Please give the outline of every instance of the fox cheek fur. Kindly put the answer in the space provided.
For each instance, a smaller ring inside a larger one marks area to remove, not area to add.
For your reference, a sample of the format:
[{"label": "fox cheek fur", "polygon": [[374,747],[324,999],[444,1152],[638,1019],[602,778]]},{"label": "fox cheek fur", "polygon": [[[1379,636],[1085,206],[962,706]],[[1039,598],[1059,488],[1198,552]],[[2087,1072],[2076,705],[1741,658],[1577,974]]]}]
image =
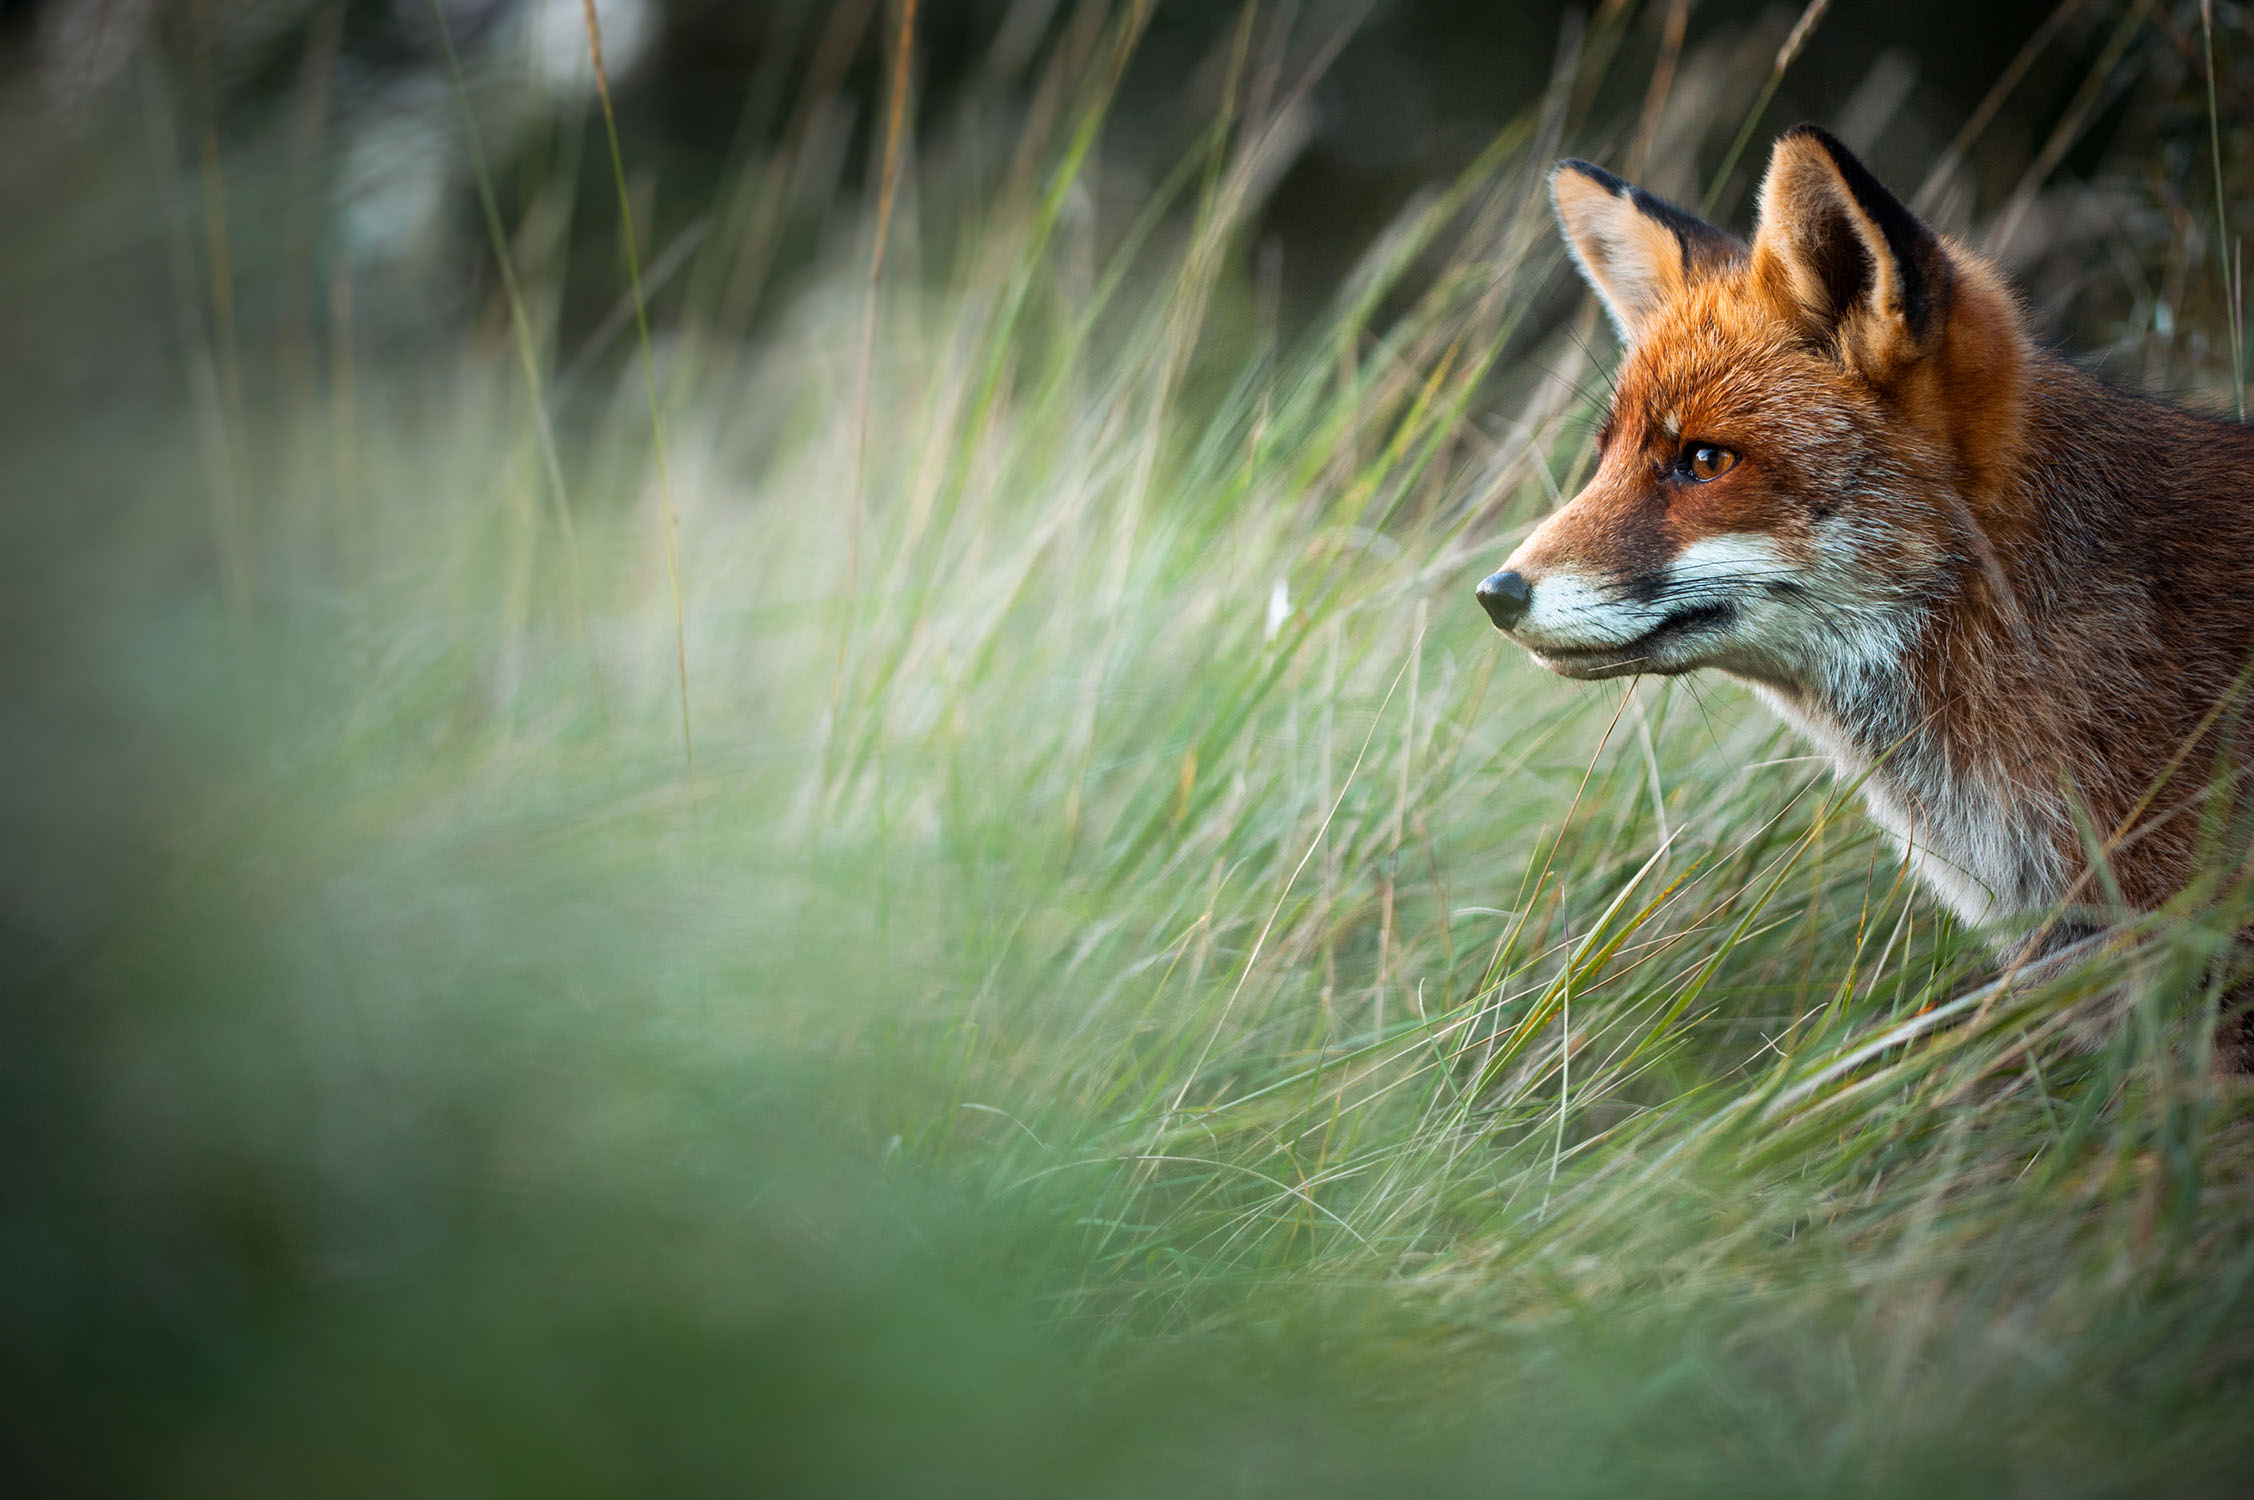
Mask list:
[{"label": "fox cheek fur", "polygon": [[2215,711],[2254,652],[2254,435],[2112,389],[2034,346],[2012,293],[1984,261],[1923,225],[1829,134],[1803,125],[1779,138],[1761,188],[1756,233],[1748,244],[1585,162],[1562,162],[1551,186],[1568,247],[1626,345],[1593,479],[1479,586],[1493,621],[1552,670],[1577,678],[1719,669],[1748,680],[1771,707],[1863,784],[1872,815],[1900,844],[1925,885],[1967,920],[2003,917],[2096,898],[2079,817],[2113,840],[2110,876],[2134,906],[2166,900],[2191,874],[2201,799],[2218,753],[2244,762],[2248,745],[2213,741]]}]

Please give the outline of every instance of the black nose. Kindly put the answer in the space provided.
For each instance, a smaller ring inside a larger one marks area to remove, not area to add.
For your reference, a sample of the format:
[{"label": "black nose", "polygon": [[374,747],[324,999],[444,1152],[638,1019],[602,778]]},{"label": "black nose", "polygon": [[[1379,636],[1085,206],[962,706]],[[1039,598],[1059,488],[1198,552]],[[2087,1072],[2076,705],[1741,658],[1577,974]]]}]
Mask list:
[{"label": "black nose", "polygon": [[1516,571],[1500,571],[1486,578],[1477,586],[1476,596],[1498,630],[1509,630],[1524,616],[1532,601],[1532,586]]}]

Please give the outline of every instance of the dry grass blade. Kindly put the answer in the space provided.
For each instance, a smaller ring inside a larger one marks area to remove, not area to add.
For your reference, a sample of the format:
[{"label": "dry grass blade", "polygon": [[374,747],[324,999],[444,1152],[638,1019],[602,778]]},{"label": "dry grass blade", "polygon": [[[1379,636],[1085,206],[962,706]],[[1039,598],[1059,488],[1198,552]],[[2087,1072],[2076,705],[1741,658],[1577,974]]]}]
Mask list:
[{"label": "dry grass blade", "polygon": [[596,0],[583,0],[583,13],[592,71],[604,121],[620,215],[620,229],[639,344],[661,498],[667,571],[673,614],[684,768],[693,774],[695,757],[689,690],[687,638],[679,540],[679,518],[665,436],[632,207],[604,59]]},{"label": "dry grass blade", "polygon": [[2212,0],[2201,0],[2200,11],[2212,166],[2216,197],[2218,264],[2225,278],[2228,331],[2232,362],[2236,416],[2242,424],[2246,419],[2246,358],[2242,299],[2243,283],[2232,275],[2233,258],[2228,227],[2228,198],[2224,183],[2224,163],[2215,71]]},{"label": "dry grass blade", "polygon": [[539,452],[566,560],[572,617],[585,659],[592,699],[605,721],[610,717],[607,696],[593,646],[577,530],[549,410],[534,335],[492,183],[482,141],[442,0],[430,0],[429,6],[460,120],[489,240],[508,310],[513,344],[530,409]]},{"label": "dry grass blade", "polygon": [[1749,110],[1700,201],[1699,214],[1711,216],[1777,92],[1785,76],[1830,7],[1831,0],[1809,0],[1781,44],[1763,86]]},{"label": "dry grass blade", "polygon": [[833,700],[842,687],[861,583],[863,536],[866,526],[869,445],[872,417],[874,366],[883,275],[888,252],[911,83],[918,0],[899,0],[899,18],[893,34],[876,211],[863,300],[862,330],[857,365],[851,477],[846,515],[847,561],[845,584],[846,607],[841,616],[832,692]]}]

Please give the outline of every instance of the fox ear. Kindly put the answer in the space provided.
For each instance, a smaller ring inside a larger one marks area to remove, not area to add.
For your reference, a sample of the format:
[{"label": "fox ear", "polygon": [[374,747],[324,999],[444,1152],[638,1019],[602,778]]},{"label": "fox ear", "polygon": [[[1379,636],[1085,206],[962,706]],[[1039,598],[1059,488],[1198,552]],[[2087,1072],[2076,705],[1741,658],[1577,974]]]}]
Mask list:
[{"label": "fox ear", "polygon": [[1948,255],[1938,236],[1885,188],[1837,139],[1813,125],[1798,125],[1778,139],[1762,186],[1754,253],[1755,278],[1772,286],[1813,336],[1837,344],[1843,355],[1876,378],[1930,351],[1947,315],[1954,276]]},{"label": "fox ear", "polygon": [[1633,344],[1654,313],[1699,276],[1739,260],[1747,248],[1734,236],[1585,161],[1562,161],[1551,175],[1552,197],[1570,250],[1585,279],[1600,297],[1624,344]]}]

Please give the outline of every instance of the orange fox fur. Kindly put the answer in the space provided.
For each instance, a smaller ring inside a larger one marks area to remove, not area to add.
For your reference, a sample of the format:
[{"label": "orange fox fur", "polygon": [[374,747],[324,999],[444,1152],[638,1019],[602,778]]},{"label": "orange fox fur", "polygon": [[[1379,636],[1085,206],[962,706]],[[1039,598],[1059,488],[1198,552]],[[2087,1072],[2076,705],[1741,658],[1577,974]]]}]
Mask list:
[{"label": "orange fox fur", "polygon": [[1828,133],[1801,125],[1779,139],[1760,191],[1757,231],[1749,245],[1584,162],[1562,162],[1551,183],[1567,243],[1627,345],[1594,476],[1478,589],[1493,619],[1554,672],[1586,678],[1718,668],[1741,678],[1854,779],[1927,888],[1968,920],[1993,920],[2107,899],[2074,808],[2078,800],[2128,904],[2148,908],[2180,889],[2193,869],[2199,814],[2219,754],[2243,765],[2250,742],[2220,743],[2236,716],[2220,710],[2254,657],[2254,432],[2118,391],[2035,344],[2011,290],[1981,257],[1923,225]]}]

